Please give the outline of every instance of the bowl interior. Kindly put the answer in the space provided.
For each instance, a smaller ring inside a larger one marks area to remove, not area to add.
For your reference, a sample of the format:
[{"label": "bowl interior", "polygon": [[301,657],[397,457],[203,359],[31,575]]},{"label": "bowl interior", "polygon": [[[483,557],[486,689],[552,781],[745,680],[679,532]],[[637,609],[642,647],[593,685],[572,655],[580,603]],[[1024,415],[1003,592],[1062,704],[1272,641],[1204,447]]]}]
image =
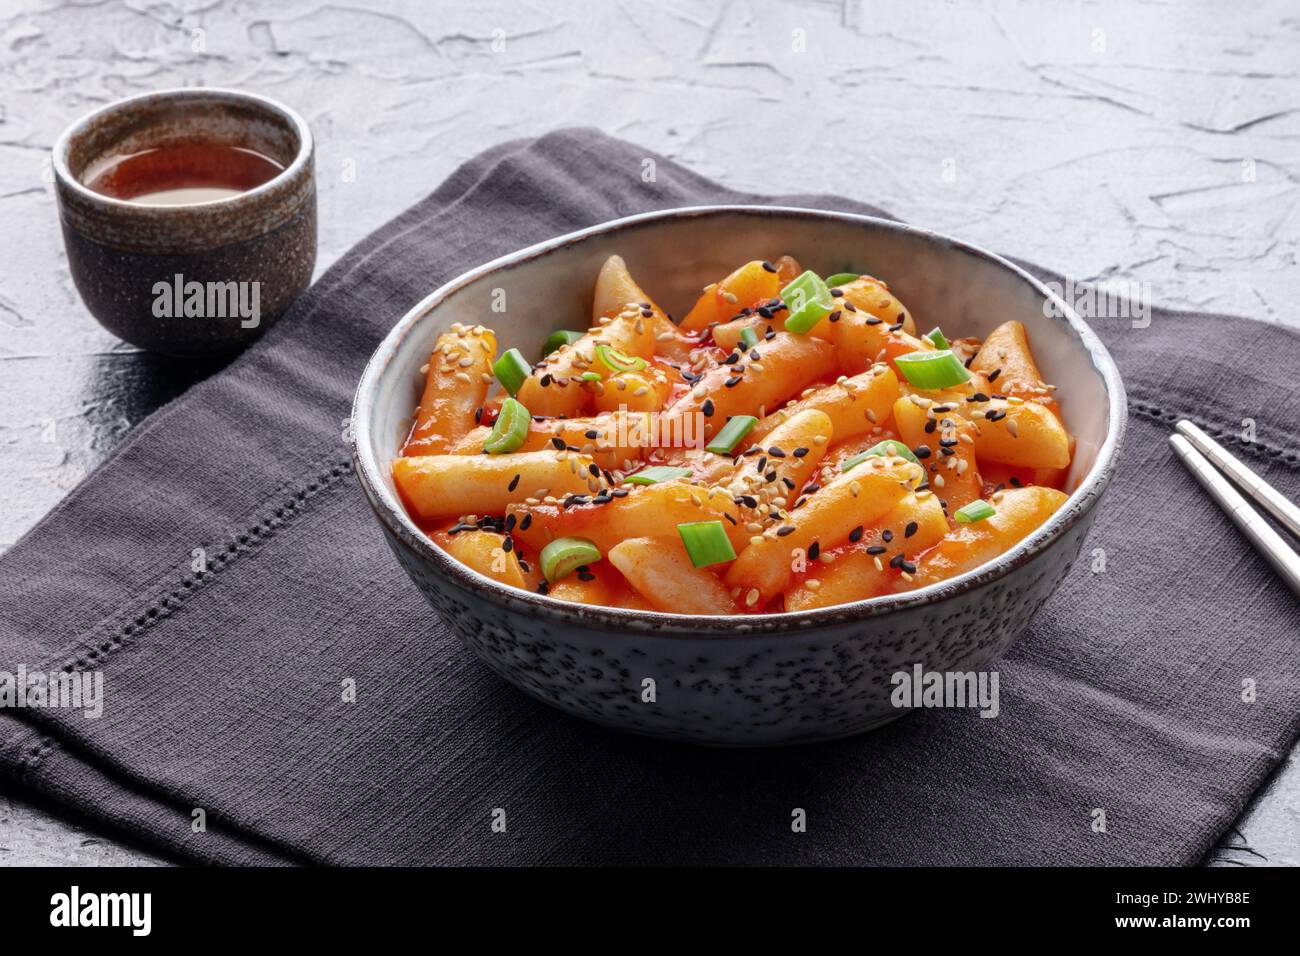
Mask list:
[{"label": "bowl interior", "polygon": [[110,105],[82,120],[67,136],[64,160],[71,176],[82,185],[94,179],[101,169],[119,158],[155,148],[196,143],[213,143],[251,150],[274,159],[280,166],[288,168],[305,148],[299,120],[273,101],[224,90],[195,88],[148,94]]},{"label": "bowl interior", "polygon": [[[748,260],[789,254],[822,275],[854,270],[882,278],[912,313],[921,331],[939,325],[949,337],[984,336],[1007,319],[1018,319],[1026,326],[1034,354],[1047,381],[1058,385],[1064,419],[1078,443],[1066,490],[1076,489],[1095,471],[1122,388],[1100,341],[1036,280],[1000,258],[940,236],[868,217],[769,207],[713,207],[646,214],[544,243],[480,267],[439,289],[404,318],[373,358],[358,391],[357,439],[360,457],[373,456],[374,468],[366,471],[386,505],[400,509],[388,466],[406,438],[423,385],[421,373],[437,336],[455,322],[487,325],[496,331],[500,349],[518,347],[526,357],[537,356],[548,334],[558,328],[585,329],[590,325],[594,282],[600,266],[610,254],[622,255],[637,282],[676,319],[685,314],[705,286]],[[1044,308],[1049,300],[1058,303],[1060,313]]]}]

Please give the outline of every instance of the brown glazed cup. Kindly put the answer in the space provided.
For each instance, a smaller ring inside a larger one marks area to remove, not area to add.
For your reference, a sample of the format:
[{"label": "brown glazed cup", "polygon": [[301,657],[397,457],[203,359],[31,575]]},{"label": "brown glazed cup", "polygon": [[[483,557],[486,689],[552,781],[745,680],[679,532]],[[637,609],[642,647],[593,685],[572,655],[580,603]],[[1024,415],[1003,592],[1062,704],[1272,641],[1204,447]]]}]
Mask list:
[{"label": "brown glazed cup", "polygon": [[[178,356],[211,356],[237,352],[269,327],[310,282],[316,258],[317,234],[313,139],[305,120],[293,109],[258,95],[221,89],[182,88],[139,95],[97,110],[70,126],[54,146],[53,165],[60,217],[70,269],[79,293],[90,312],[113,334],[142,348]],[[275,160],[285,169],[265,183],[231,198],[188,205],[147,205],[110,197],[87,188],[82,178],[101,160],[158,147],[211,142],[254,150]]]}]

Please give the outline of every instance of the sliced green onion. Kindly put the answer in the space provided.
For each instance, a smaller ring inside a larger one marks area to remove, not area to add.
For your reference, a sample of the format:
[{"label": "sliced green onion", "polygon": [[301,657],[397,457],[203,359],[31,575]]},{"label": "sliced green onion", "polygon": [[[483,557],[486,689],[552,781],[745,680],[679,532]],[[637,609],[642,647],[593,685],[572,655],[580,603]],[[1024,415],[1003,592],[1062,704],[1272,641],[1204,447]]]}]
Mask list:
[{"label": "sliced green onion", "polygon": [[825,280],[825,284],[831,288],[845,285],[857,281],[861,276],[855,273],[839,273],[831,276]]},{"label": "sliced green onion", "polygon": [[548,582],[554,583],[564,578],[578,568],[601,560],[602,556],[598,548],[589,540],[576,537],[564,537],[553,540],[543,548],[540,558],[543,573]]},{"label": "sliced green onion", "polygon": [[676,527],[695,568],[700,568],[736,559],[736,554],[721,521],[716,520],[680,524]]},{"label": "sliced green onion", "polygon": [[507,398],[503,402],[490,434],[484,444],[484,451],[489,454],[502,454],[516,451],[523,445],[528,433],[531,419],[527,408],[513,398]]},{"label": "sliced green onion", "polygon": [[923,337],[929,341],[938,349],[948,349],[950,344],[942,332],[940,328],[937,327]]},{"label": "sliced green onion", "polygon": [[887,439],[867,450],[857,454],[843,461],[841,465],[841,471],[846,472],[857,466],[870,457],[898,456],[917,464],[920,463],[916,455],[902,442],[892,439]]},{"label": "sliced green onion", "polygon": [[949,388],[971,379],[971,373],[950,349],[916,352],[898,357],[895,362],[909,383],[919,389],[928,390]]},{"label": "sliced green onion", "polygon": [[805,334],[835,309],[835,301],[825,283],[813,271],[805,271],[782,289],[780,295],[789,310],[785,323],[786,330],[798,334]]},{"label": "sliced green onion", "polygon": [[564,346],[570,345],[584,337],[584,332],[565,330],[557,330],[548,337],[543,346],[542,352],[543,357]]},{"label": "sliced green onion", "polygon": [[500,356],[492,366],[495,376],[510,395],[514,396],[533,370],[517,348],[512,348]]},{"label": "sliced green onion", "polygon": [[988,502],[983,500],[976,500],[971,502],[954,512],[955,520],[962,523],[972,523],[984,520],[995,515],[997,510]]},{"label": "sliced green onion", "polygon": [[706,450],[718,454],[729,454],[744,437],[751,431],[758,421],[757,417],[746,415],[738,415],[730,418],[721,430],[717,433],[706,447]]},{"label": "sliced green onion", "polygon": [[690,477],[693,472],[689,468],[666,466],[650,466],[624,478],[625,483],[648,485],[684,477]]},{"label": "sliced green onion", "polygon": [[759,341],[757,333],[753,327],[747,327],[741,331],[740,337],[740,341],[745,348],[752,348],[758,345]]},{"label": "sliced green onion", "polygon": [[644,358],[628,355],[613,347],[603,343],[596,345],[594,349],[595,355],[607,368],[614,372],[630,372],[642,370],[648,365]]}]

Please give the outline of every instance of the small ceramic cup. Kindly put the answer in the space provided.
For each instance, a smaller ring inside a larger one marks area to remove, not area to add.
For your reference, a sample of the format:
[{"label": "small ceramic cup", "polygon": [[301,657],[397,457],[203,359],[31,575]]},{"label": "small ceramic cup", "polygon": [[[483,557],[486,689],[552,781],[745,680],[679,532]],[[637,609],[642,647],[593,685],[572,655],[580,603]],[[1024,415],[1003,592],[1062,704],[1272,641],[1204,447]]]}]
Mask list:
[{"label": "small ceramic cup", "polygon": [[[315,263],[317,236],[313,138],[300,114],[272,100],[248,93],[208,88],[183,88],[144,94],[99,109],[71,125],[54,146],[53,167],[61,223],[72,277],[88,310],[114,335],[143,348],[177,356],[209,356],[236,352],[265,331],[309,284]],[[207,142],[253,150],[285,167],[269,181],[227,199],[186,205],[148,205],[103,195],[85,185],[88,172],[107,159],[155,148]]]}]

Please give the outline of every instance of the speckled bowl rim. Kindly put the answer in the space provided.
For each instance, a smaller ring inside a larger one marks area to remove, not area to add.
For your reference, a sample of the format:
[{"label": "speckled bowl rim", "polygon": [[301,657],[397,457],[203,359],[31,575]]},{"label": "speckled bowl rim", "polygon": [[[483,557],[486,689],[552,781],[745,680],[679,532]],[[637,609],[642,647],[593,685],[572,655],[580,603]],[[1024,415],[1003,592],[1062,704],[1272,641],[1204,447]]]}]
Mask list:
[{"label": "speckled bowl rim", "polygon": [[[1084,518],[1097,503],[1113,475],[1125,427],[1127,400],[1118,369],[1101,340],[1061,298],[1024,270],[996,254],[942,234],[875,217],[794,207],[741,205],[710,205],[670,209],[628,216],[547,240],[485,263],[443,284],[406,313],[377,347],[359,380],[352,409],[352,459],[362,490],[383,526],[455,585],[511,610],[545,618],[561,626],[566,624],[707,639],[799,632],[804,629],[850,624],[932,604],[970,592],[1022,568]],[[1035,532],[991,562],[956,577],[918,590],[808,611],[753,615],[691,615],[574,604],[504,585],[468,568],[437,547],[412,521],[394,495],[384,486],[383,476],[391,463],[377,461],[369,421],[380,381],[390,374],[398,346],[418,323],[430,315],[450,294],[494,271],[540,258],[562,247],[635,226],[713,216],[721,214],[847,222],[900,233],[985,260],[1016,276],[1058,307],[1052,321],[1063,322],[1075,333],[1104,385],[1110,404],[1106,432],[1093,464],[1063,506]]]},{"label": "speckled bowl rim", "polygon": [[[220,87],[179,87],[146,92],[111,102],[91,110],[67,126],[54,145],[52,156],[54,174],[73,192],[85,200],[109,208],[123,208],[162,218],[200,207],[220,205],[224,210],[257,204],[261,198],[294,180],[312,160],[315,142],[306,120],[293,108],[275,99],[250,92]],[[256,103],[283,116],[294,128],[299,138],[299,145],[293,160],[271,179],[238,195],[204,202],[154,206],[111,197],[91,189],[72,173],[68,163],[71,142],[75,136],[82,134],[96,118],[139,102],[191,98],[213,95]]]}]

